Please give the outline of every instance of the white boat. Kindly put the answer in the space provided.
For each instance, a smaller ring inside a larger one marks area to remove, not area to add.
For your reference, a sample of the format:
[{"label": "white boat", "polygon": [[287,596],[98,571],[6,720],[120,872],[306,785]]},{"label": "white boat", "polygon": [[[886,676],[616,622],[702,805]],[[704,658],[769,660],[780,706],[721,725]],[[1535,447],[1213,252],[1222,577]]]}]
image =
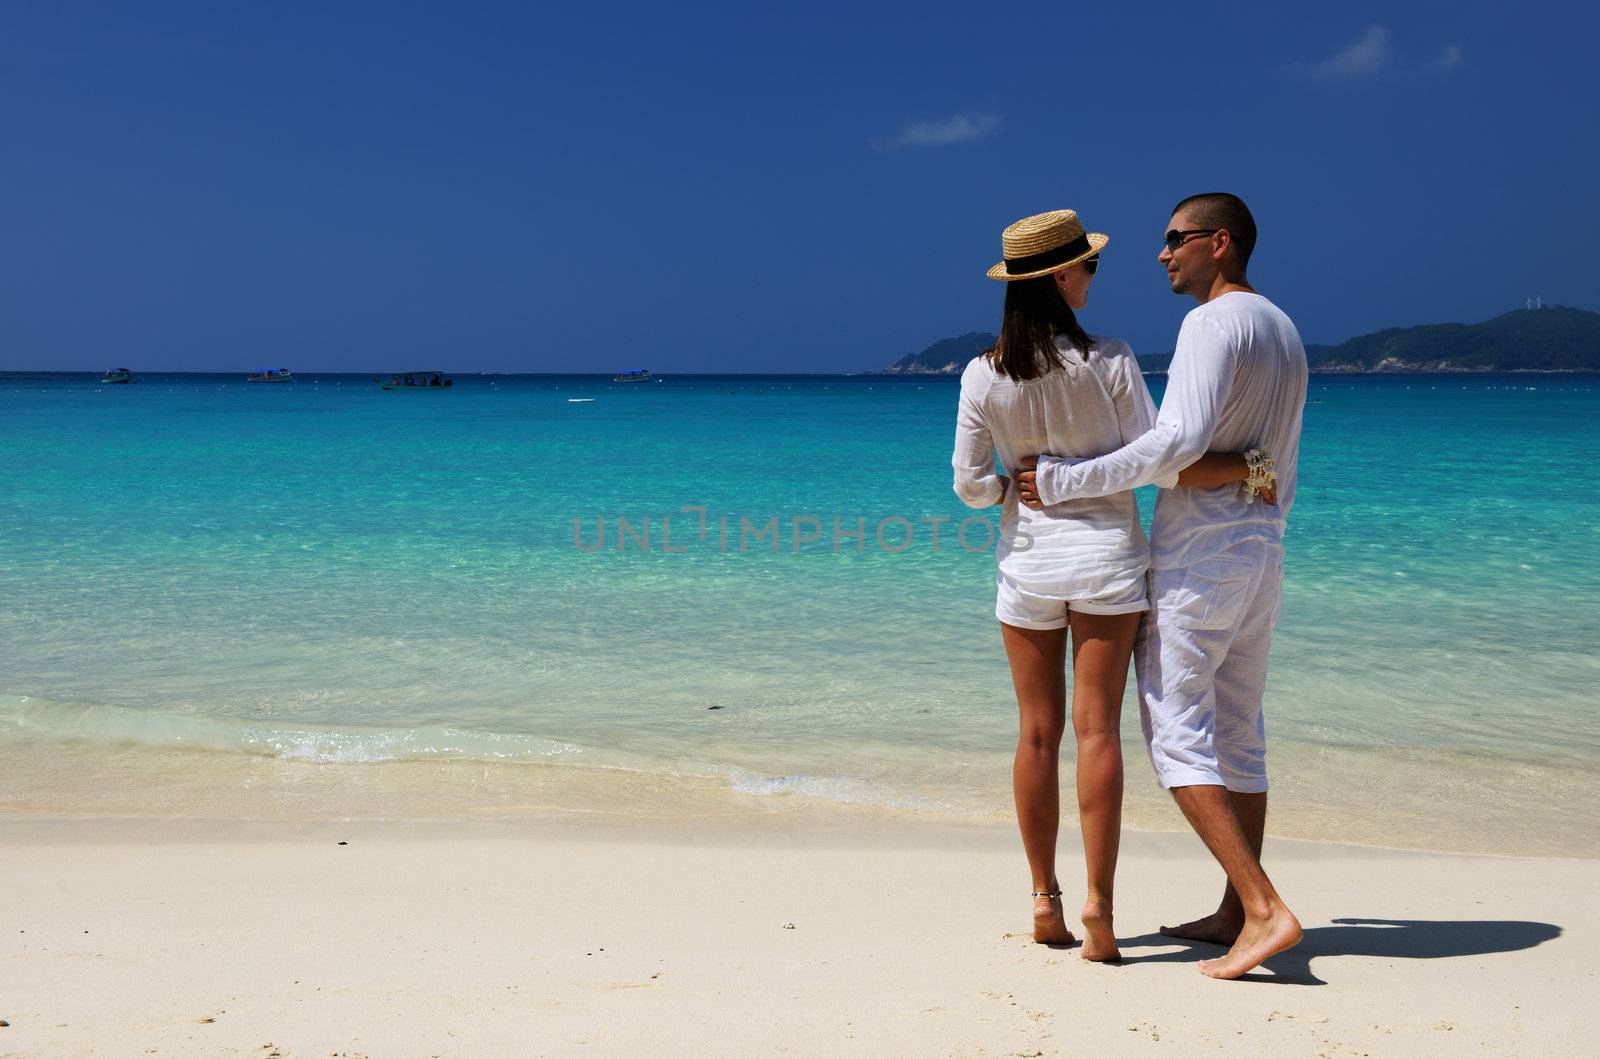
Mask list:
[{"label": "white boat", "polygon": [[294,381],[291,372],[286,367],[276,369],[265,369],[249,374],[246,381],[250,383],[289,383]]}]

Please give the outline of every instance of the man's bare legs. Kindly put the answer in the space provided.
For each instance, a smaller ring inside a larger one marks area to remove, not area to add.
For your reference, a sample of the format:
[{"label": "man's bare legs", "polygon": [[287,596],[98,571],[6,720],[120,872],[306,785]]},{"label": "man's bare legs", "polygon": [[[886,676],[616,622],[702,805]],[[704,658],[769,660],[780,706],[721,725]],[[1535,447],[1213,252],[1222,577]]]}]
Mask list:
[{"label": "man's bare legs", "polygon": [[1104,962],[1119,959],[1113,926],[1114,881],[1119,848],[1123,786],[1120,717],[1130,657],[1142,613],[1103,615],[1069,612],[1074,672],[1072,716],[1077,746],[1076,785],[1087,877],[1087,896],[1080,916],[1086,932],[1082,955],[1085,960]]},{"label": "man's bare legs", "polygon": [[1202,973],[1215,978],[1237,978],[1272,956],[1297,944],[1301,937],[1301,925],[1280,898],[1258,861],[1225,788],[1217,785],[1193,785],[1172,789],[1175,799],[1189,821],[1224,870],[1243,911],[1243,923],[1228,953],[1217,959],[1203,961],[1198,965]]},{"label": "man's bare legs", "polygon": [[[1013,782],[1018,821],[1035,893],[1052,893],[1060,891],[1054,868],[1059,820],[1059,748],[1065,725],[1065,650],[1067,630],[1034,630],[1001,624],[1019,707],[1019,736],[1014,763]],[[1034,900],[1034,941],[1049,944],[1069,944],[1075,939],[1066,926],[1059,897],[1041,897]]]},{"label": "man's bare legs", "polygon": [[[1162,926],[1159,932],[1166,936],[1230,946],[1236,941],[1244,921],[1243,906],[1232,883],[1227,882],[1222,899],[1216,912],[1196,920],[1170,927]],[[1253,856],[1259,862],[1262,854],[1267,804],[1267,793],[1229,792],[1228,797]]]}]

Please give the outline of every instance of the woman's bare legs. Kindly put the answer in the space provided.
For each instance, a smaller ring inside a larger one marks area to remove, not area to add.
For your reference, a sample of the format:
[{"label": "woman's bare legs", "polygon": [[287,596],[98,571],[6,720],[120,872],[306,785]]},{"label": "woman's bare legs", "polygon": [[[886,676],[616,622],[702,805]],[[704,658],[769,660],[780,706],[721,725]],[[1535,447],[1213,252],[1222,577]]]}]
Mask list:
[{"label": "woman's bare legs", "polygon": [[[1014,792],[1019,826],[1035,893],[1058,891],[1055,857],[1059,819],[1059,749],[1065,723],[1065,648],[1068,630],[1034,630],[1001,624],[1019,707],[1020,728],[1013,773]],[[1075,939],[1066,926],[1059,897],[1034,900],[1034,941],[1049,944],[1070,944]]]},{"label": "woman's bare legs", "polygon": [[1120,958],[1113,930],[1113,890],[1119,848],[1123,785],[1123,768],[1120,738],[1120,715],[1131,653],[1142,613],[1103,615],[1073,611],[1069,614],[1074,674],[1072,716],[1077,744],[1076,782],[1080,821],[1087,873],[1088,892],[1081,916],[1086,933],[1082,954],[1084,959],[1101,962]]}]

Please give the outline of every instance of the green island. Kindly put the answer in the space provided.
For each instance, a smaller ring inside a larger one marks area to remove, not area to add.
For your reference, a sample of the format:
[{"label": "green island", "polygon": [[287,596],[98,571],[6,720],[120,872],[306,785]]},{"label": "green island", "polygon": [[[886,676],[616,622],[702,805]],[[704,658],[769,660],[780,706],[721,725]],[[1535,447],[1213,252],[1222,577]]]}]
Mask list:
[{"label": "green island", "polygon": [[[1447,323],[1391,328],[1356,337],[1336,345],[1307,345],[1306,350],[1312,372],[1325,374],[1394,373],[1561,372],[1600,372],[1600,313],[1562,306],[1515,310],[1476,324]],[[971,358],[994,344],[997,336],[988,332],[973,332],[941,340],[892,364],[882,374],[959,374]],[[1139,356],[1140,363],[1146,372],[1165,372],[1171,360],[1171,353]]]}]

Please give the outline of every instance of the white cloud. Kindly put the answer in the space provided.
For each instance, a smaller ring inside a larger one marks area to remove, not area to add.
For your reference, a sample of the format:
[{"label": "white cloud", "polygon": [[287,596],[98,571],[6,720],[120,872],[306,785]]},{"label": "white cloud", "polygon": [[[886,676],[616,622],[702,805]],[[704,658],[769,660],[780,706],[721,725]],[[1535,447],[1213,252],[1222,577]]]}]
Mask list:
[{"label": "white cloud", "polygon": [[1321,80],[1349,80],[1375,75],[1393,59],[1392,33],[1382,24],[1372,24],[1367,27],[1355,41],[1335,51],[1319,62],[1299,67],[1307,76]]},{"label": "white cloud", "polygon": [[1430,69],[1437,70],[1448,70],[1459,66],[1464,57],[1463,48],[1458,44],[1445,44],[1438,52],[1429,65]]},{"label": "white cloud", "polygon": [[1416,57],[1397,53],[1392,32],[1384,25],[1375,23],[1366,27],[1354,41],[1334,51],[1316,63],[1296,63],[1291,70],[1311,79],[1321,81],[1352,81],[1372,77],[1389,68],[1409,70],[1444,71],[1458,67],[1464,61],[1464,50],[1460,44],[1448,43],[1441,46],[1433,56],[1425,62]]},{"label": "white cloud", "polygon": [[947,118],[907,122],[895,136],[874,141],[872,145],[880,151],[908,147],[944,146],[981,140],[994,134],[1000,126],[1000,119],[994,115],[967,112],[954,115]]}]

